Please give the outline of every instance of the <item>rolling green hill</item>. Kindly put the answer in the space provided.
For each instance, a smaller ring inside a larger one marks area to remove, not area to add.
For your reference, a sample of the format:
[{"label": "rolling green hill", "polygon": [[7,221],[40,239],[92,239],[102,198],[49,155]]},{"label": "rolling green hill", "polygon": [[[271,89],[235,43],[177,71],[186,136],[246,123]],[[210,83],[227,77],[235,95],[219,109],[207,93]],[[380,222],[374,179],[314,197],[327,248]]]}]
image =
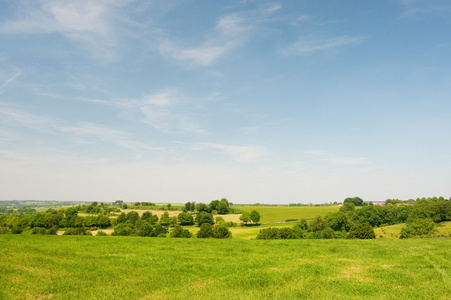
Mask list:
[{"label": "rolling green hill", "polygon": [[147,238],[139,237],[54,236],[0,235],[0,299],[322,299],[448,299],[451,294],[451,239],[393,240],[380,239],[374,240],[221,240]]}]

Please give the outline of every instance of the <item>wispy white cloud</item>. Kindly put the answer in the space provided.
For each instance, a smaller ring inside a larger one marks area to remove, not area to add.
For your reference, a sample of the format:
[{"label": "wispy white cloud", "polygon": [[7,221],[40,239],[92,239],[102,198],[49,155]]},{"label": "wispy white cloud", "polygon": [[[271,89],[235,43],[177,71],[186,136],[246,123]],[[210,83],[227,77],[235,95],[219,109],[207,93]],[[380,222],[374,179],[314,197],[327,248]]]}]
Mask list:
[{"label": "wispy white cloud", "polygon": [[16,72],[14,75],[7,79],[4,83],[0,85],[0,94],[2,94],[7,86],[9,85],[19,77],[22,73],[20,72]]},{"label": "wispy white cloud", "polygon": [[0,122],[5,123],[13,124],[15,126],[23,126],[31,128],[34,128],[51,125],[51,120],[45,117],[30,113],[3,105],[0,105],[0,116],[1,114]]},{"label": "wispy white cloud", "polygon": [[432,1],[410,0],[399,0],[402,5],[403,5],[405,9],[401,16],[402,17],[418,17],[426,15],[444,16],[448,17],[451,10],[451,3],[448,1]]},{"label": "wispy white cloud", "polygon": [[159,49],[160,53],[164,55],[180,61],[185,61],[193,63],[197,65],[206,66],[212,63],[233,50],[239,47],[247,41],[251,33],[258,25],[266,20],[268,16],[280,9],[281,5],[276,4],[264,7],[251,12],[239,12],[222,16],[218,20],[215,27],[209,36],[204,42],[197,46],[185,47],[173,42],[168,38],[161,43]]},{"label": "wispy white cloud", "polygon": [[165,131],[178,131],[205,135],[206,131],[200,123],[194,120],[197,115],[197,111],[201,110],[204,105],[217,97],[215,94],[202,98],[194,98],[184,94],[173,88],[167,88],[138,98],[116,99],[111,100],[93,99],[88,99],[80,98],[79,100],[111,106],[115,107],[121,111],[125,116],[129,115],[134,120],[138,118],[140,121],[157,129]]},{"label": "wispy white cloud", "polygon": [[218,150],[224,154],[230,157],[237,162],[246,163],[256,162],[264,156],[268,154],[269,151],[263,146],[244,146],[230,145],[214,143],[201,143],[193,146],[194,149],[200,150],[209,149],[213,149]]},{"label": "wispy white cloud", "polygon": [[58,33],[88,49],[96,54],[110,60],[113,56],[111,49],[117,46],[117,40],[113,29],[115,12],[115,8],[124,5],[127,1],[120,0],[112,1],[107,1],[103,0],[95,2],[79,0],[69,1],[44,0],[31,3],[20,2],[16,19],[8,19],[0,25],[0,32],[4,34],[39,34]]},{"label": "wispy white cloud", "polygon": [[[136,153],[143,150],[161,150],[161,148],[147,145],[141,142],[136,141],[130,138],[130,134],[126,132],[101,125],[97,124],[89,123],[83,123],[75,126],[57,126],[56,128],[63,133],[72,135],[73,137],[91,139],[89,138],[93,138],[95,142],[99,141],[104,142],[109,142],[118,145],[118,146],[132,150]],[[78,141],[82,143],[88,143],[84,140]]]},{"label": "wispy white cloud", "polygon": [[367,38],[363,36],[355,36],[355,37],[344,35],[346,36],[342,36],[327,38],[321,38],[317,37],[313,38],[305,37],[300,37],[295,43],[281,50],[284,55],[304,56],[312,54],[322,52],[333,50],[346,46],[358,44],[362,42]]}]

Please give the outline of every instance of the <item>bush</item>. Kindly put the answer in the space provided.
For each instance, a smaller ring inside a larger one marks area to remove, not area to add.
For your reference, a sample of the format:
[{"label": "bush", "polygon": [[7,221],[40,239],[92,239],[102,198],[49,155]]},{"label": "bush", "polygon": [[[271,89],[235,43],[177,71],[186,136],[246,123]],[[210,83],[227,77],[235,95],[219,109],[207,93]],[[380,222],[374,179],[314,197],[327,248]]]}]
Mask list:
[{"label": "bush", "polygon": [[416,237],[421,237],[430,236],[434,234],[437,230],[436,229],[436,225],[432,219],[415,219],[415,220],[408,223],[407,223],[406,227],[402,228],[400,234],[400,239]]},{"label": "bush", "polygon": [[199,238],[208,238],[212,237],[213,233],[213,230],[211,224],[207,223],[203,223],[200,227],[200,228],[196,235],[198,239]]},{"label": "bush", "polygon": [[62,234],[65,235],[91,235],[91,233],[89,232],[87,232],[86,228],[82,227],[79,227],[75,228],[69,228]]},{"label": "bush", "polygon": [[218,225],[220,226],[214,226],[212,232],[212,236],[215,238],[220,238],[222,239],[227,238],[231,238],[232,236],[231,232],[230,231],[227,227],[223,225]]},{"label": "bush", "polygon": [[256,238],[259,239],[280,239],[279,231],[278,228],[270,228],[272,227],[265,229],[261,229],[259,233]]},{"label": "bush", "polygon": [[180,226],[175,226],[170,233],[170,237],[173,238],[191,238],[192,235],[190,231],[186,229],[184,229]]},{"label": "bush", "polygon": [[351,228],[347,237],[347,238],[354,239],[354,238],[361,239],[375,239],[376,237],[373,229],[369,223],[355,223]]},{"label": "bush", "polygon": [[119,224],[115,227],[113,232],[112,235],[115,236],[128,236],[133,233],[134,229],[132,224],[128,223],[122,223],[120,224]]},{"label": "bush", "polygon": [[219,216],[215,218],[215,222],[216,224],[225,225],[226,223],[223,217]]},{"label": "bush", "polygon": [[106,235],[108,234],[103,231],[98,231],[96,235],[97,236],[108,236]]},{"label": "bush", "polygon": [[51,235],[56,235],[58,230],[58,226],[54,225],[56,226],[53,226],[46,231],[46,234]]},{"label": "bush", "polygon": [[322,231],[321,232],[321,238],[324,239],[335,239],[335,234],[334,230],[329,227],[330,228],[327,228]]},{"label": "bush", "polygon": [[180,225],[192,225],[194,224],[194,220],[191,214],[190,214],[186,212],[183,212],[179,214],[177,218]]},{"label": "bush", "polygon": [[168,232],[168,228],[160,224],[157,224],[154,228],[154,232],[155,236],[160,237],[166,237],[166,235]]},{"label": "bush", "polygon": [[196,219],[196,223],[200,226],[205,223],[207,223],[211,225],[215,224],[214,223],[213,219],[213,215],[209,213],[205,212],[201,212],[197,214]]}]

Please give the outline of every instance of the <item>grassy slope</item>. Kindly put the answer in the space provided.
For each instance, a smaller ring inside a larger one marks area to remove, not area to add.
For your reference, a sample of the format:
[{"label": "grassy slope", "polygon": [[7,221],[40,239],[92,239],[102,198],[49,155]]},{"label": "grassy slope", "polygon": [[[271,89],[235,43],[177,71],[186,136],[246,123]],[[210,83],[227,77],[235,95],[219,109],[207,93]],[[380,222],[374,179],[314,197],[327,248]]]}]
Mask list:
[{"label": "grassy slope", "polygon": [[345,299],[448,299],[451,294],[451,239],[399,240],[313,240],[267,241],[172,239],[128,237],[47,236],[1,235],[0,240],[0,298],[37,299],[146,299],[328,299],[336,298]]},{"label": "grassy slope", "polygon": [[[377,228],[374,229],[377,238],[380,238],[382,235],[382,238],[395,239],[399,238],[401,229],[407,225],[403,223],[399,224]],[[444,236],[448,237],[451,236],[451,222],[443,222],[437,225],[437,231],[435,235],[436,236]]]},{"label": "grassy slope", "polygon": [[235,207],[244,211],[251,212],[249,211],[255,210],[259,212],[261,216],[261,222],[273,222],[284,221],[288,219],[299,219],[303,218],[307,219],[311,219],[317,216],[324,216],[330,212],[338,212],[340,206],[246,206],[236,205]]}]

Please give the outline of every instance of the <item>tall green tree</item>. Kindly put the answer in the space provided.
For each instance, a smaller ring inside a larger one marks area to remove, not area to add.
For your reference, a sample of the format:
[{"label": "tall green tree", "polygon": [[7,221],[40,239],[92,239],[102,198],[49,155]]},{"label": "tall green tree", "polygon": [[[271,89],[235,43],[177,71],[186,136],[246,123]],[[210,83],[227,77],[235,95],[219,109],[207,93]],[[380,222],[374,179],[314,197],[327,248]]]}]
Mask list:
[{"label": "tall green tree", "polygon": [[260,215],[256,210],[252,210],[249,215],[249,217],[255,225],[256,224],[260,221],[261,216]]},{"label": "tall green tree", "polygon": [[184,226],[188,225],[192,225],[194,224],[194,220],[192,215],[186,212],[183,212],[179,214],[177,218],[180,225],[184,225]]}]

